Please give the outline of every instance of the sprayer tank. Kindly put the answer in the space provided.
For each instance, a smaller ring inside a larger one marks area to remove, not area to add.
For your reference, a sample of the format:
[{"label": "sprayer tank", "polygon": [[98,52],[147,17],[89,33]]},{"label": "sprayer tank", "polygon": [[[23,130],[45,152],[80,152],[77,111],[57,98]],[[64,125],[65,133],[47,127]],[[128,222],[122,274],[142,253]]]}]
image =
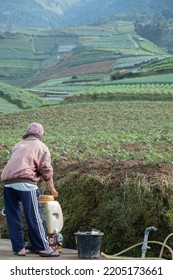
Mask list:
[{"label": "sprayer tank", "polygon": [[54,197],[50,195],[40,195],[39,199],[41,208],[42,210],[43,219],[46,225],[46,230],[48,234],[51,234],[58,233],[62,230],[63,226],[63,216],[61,207],[58,201],[54,200]]}]

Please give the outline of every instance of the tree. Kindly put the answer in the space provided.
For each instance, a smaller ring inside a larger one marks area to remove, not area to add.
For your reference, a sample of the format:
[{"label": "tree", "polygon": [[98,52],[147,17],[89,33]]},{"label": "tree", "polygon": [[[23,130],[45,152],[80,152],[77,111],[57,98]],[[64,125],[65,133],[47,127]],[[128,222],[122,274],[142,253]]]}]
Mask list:
[{"label": "tree", "polygon": [[166,23],[161,21],[156,21],[158,22],[151,22],[147,24],[142,24],[138,22],[135,22],[134,24],[135,32],[141,36],[153,42],[158,45],[161,44],[162,38],[167,34],[169,29]]}]

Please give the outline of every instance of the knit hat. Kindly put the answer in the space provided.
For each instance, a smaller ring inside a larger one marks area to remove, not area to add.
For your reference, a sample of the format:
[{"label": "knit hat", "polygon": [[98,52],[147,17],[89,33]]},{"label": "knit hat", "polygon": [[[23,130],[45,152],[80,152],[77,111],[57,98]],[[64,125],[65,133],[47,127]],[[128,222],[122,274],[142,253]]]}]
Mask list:
[{"label": "knit hat", "polygon": [[26,132],[23,137],[24,139],[30,135],[34,135],[36,138],[41,139],[44,133],[44,131],[43,126],[39,123],[33,122],[32,124],[31,122],[27,128]]}]

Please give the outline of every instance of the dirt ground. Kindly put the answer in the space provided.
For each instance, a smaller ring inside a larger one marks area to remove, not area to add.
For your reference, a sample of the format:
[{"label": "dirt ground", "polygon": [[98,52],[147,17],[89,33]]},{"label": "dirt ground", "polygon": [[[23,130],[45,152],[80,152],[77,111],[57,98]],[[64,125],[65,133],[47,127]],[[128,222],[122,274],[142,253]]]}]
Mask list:
[{"label": "dirt ground", "polygon": [[[76,172],[74,173],[80,176],[81,175],[97,176],[105,180],[109,180],[113,181],[113,180],[118,178],[120,179],[131,174],[143,174],[149,179],[158,181],[162,184],[169,184],[173,183],[173,163],[168,163],[160,162],[153,165],[146,165],[143,161],[135,160],[117,161],[111,158],[106,159],[102,158],[97,159],[93,158],[87,158],[81,162],[77,160],[65,161],[67,160],[60,160],[53,164],[54,172],[55,176],[59,179],[66,177],[70,173]],[[0,159],[0,170],[2,170],[6,163]]]},{"label": "dirt ground", "polygon": [[58,162],[54,165],[54,172],[57,177],[62,178],[69,174],[69,173],[74,172],[79,175],[83,175],[84,174],[89,175],[98,176],[105,180],[113,180],[117,178],[123,178],[131,174],[137,174],[137,173],[145,175],[149,179],[158,181],[162,184],[169,184],[173,183],[173,163],[158,163],[154,165],[146,165],[141,161],[133,160],[129,160],[121,162],[118,162],[113,159],[97,159],[89,158],[82,162],[74,161],[69,162],[62,160]]}]

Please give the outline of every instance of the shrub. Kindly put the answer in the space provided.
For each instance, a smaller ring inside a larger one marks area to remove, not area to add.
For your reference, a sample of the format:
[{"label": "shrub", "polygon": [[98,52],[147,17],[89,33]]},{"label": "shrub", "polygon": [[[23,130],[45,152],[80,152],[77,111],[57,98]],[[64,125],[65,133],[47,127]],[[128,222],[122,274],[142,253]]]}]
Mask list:
[{"label": "shrub", "polygon": [[[85,175],[79,176],[74,173],[69,175],[66,179],[59,182],[58,188],[60,194],[59,200],[63,209],[65,223],[63,231],[64,241],[64,246],[70,248],[75,248],[75,244],[74,233],[79,230],[86,231],[90,231],[93,226],[104,232],[104,237],[102,243],[102,251],[111,254],[116,253],[130,246],[143,241],[143,236],[145,228],[149,226],[155,226],[159,230],[152,235],[152,239],[163,242],[165,238],[173,229],[173,209],[172,211],[173,191],[172,186],[165,185],[161,185],[156,182],[148,180],[144,175],[134,174],[121,180],[117,179],[112,182],[103,182],[99,177],[92,177]],[[137,253],[133,252],[134,256]]]}]

